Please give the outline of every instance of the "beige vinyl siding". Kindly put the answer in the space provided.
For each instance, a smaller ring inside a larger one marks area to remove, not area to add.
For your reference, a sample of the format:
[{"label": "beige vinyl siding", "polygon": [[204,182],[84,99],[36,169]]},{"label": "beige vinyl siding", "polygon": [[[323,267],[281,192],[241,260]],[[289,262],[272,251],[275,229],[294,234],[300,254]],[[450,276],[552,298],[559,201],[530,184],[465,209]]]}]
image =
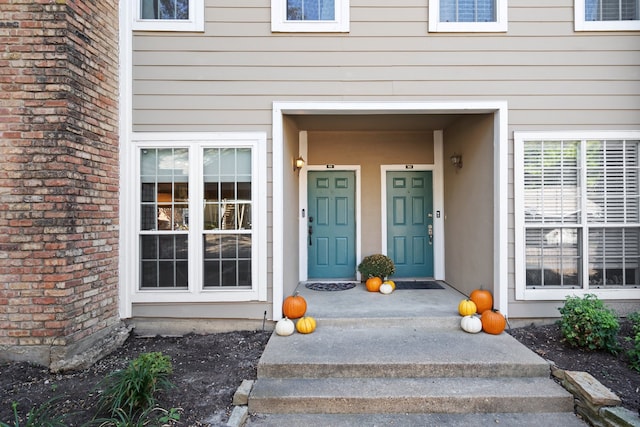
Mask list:
[{"label": "beige vinyl siding", "polygon": [[[400,99],[508,99],[512,113],[522,110],[545,110],[562,102],[560,109],[586,110],[589,105],[600,105],[600,99],[589,102],[587,98],[617,96],[618,101],[608,101],[623,110],[638,107],[640,54],[638,36],[632,33],[573,33],[573,2],[509,2],[509,31],[505,34],[428,34],[426,1],[406,1],[396,4],[364,0],[351,2],[351,31],[347,34],[271,34],[269,0],[217,3],[207,2],[205,34],[165,34],[139,33],[134,39],[134,107],[136,112],[153,111],[151,115],[135,114],[135,128],[172,125],[172,121],[162,111],[186,110],[193,125],[199,120],[208,127],[220,124],[268,125],[272,100]],[[217,115],[190,116],[197,110],[216,111]],[[247,110],[267,112],[265,118],[252,117]],[[591,117],[583,123],[594,123]]]},{"label": "beige vinyl siding", "polygon": [[[505,33],[428,33],[428,0],[351,0],[351,32],[343,34],[270,33],[270,0],[206,0],[205,33],[135,33],[133,41],[133,131],[264,131],[271,137],[272,105],[274,101],[306,101],[507,101],[509,109],[509,138],[516,130],[640,129],[640,35],[636,32],[574,32],[573,0],[509,0],[509,30]],[[514,232],[509,228],[509,295],[511,316],[558,315],[555,304],[514,302]],[[510,169],[509,222],[513,228],[513,173]],[[287,280],[293,280],[295,274],[287,270]]]}]

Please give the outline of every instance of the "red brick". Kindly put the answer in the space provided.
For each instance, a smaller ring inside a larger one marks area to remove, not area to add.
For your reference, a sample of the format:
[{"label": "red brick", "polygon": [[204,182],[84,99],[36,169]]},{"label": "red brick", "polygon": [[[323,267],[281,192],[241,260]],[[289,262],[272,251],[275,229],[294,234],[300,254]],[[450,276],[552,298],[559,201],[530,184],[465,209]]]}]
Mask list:
[{"label": "red brick", "polygon": [[[52,343],[50,337],[57,337],[53,345],[67,345],[117,322],[118,232],[118,81],[118,3],[77,0],[54,2],[47,0],[8,2],[0,0],[4,14],[20,24],[1,33],[0,42],[5,52],[0,59],[0,154],[4,160],[0,175],[0,250],[8,254],[0,268],[0,312],[5,317],[0,330],[0,345],[34,345]],[[85,313],[78,309],[91,299],[91,309]]]}]

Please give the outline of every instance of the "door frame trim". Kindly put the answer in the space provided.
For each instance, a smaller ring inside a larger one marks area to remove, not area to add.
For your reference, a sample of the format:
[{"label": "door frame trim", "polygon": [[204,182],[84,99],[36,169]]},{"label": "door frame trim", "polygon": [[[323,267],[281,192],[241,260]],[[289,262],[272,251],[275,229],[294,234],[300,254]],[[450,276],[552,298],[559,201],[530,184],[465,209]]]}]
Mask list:
[{"label": "door frame trim", "polygon": [[[302,212],[308,213],[308,180],[307,171],[351,171],[355,172],[355,210],[354,214],[355,220],[355,257],[356,261],[361,259],[361,223],[360,219],[361,209],[361,180],[360,165],[344,165],[332,164],[330,169],[325,165],[306,165],[300,172],[298,192],[299,192],[299,223],[298,227],[299,247],[299,281],[306,281],[308,278],[308,264],[307,235],[307,222],[306,213],[303,218]],[[300,150],[302,155],[302,145],[303,138],[300,138]],[[356,280],[360,280],[360,273],[356,271]]]},{"label": "door frame trim", "polygon": [[[442,138],[435,137],[435,133],[442,135],[442,131],[436,131],[434,134],[434,164],[429,164],[405,165],[380,165],[380,204],[381,202],[380,210],[381,214],[380,219],[381,235],[382,239],[381,243],[382,253],[387,254],[387,183],[387,172],[398,172],[431,171],[432,184],[433,212],[440,211],[440,218],[434,215],[433,220],[433,275],[435,280],[445,280],[444,268],[445,264],[444,257],[445,252],[444,247],[445,238],[444,233],[444,189],[442,171]],[[439,140],[439,144],[435,142]]]}]

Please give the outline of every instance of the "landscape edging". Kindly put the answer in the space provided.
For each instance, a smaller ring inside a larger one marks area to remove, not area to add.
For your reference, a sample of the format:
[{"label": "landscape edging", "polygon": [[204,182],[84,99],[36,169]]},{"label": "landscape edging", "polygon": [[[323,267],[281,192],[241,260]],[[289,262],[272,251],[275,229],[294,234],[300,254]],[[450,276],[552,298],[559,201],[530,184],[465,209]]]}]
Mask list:
[{"label": "landscape edging", "polygon": [[559,380],[562,386],[575,397],[575,412],[594,427],[640,427],[640,417],[634,412],[622,407],[620,398],[587,372],[562,370],[558,368],[552,362],[551,367],[552,375]]}]

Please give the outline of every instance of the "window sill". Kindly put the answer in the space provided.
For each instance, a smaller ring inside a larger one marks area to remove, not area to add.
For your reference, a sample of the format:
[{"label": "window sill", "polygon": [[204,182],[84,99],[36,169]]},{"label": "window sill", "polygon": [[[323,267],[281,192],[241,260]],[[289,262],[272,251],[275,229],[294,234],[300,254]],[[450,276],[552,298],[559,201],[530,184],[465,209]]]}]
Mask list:
[{"label": "window sill", "polygon": [[[260,300],[258,289],[235,289],[190,291],[184,290],[169,290],[151,289],[149,290],[141,290],[134,292],[131,296],[131,303],[198,303],[231,302],[256,301]],[[266,299],[261,300],[266,302]]]},{"label": "window sill", "polygon": [[582,297],[587,294],[593,294],[603,300],[615,300],[640,299],[640,288],[616,289],[570,289],[516,289],[516,300],[533,301],[564,301],[569,296],[578,296]]},{"label": "window sill", "polygon": [[591,21],[575,20],[575,32],[584,31],[640,31],[640,21]]},{"label": "window sill", "polygon": [[143,20],[137,20],[133,22],[132,31],[172,32],[204,32],[204,22],[188,21],[177,21]]},{"label": "window sill", "polygon": [[428,31],[432,33],[441,32],[477,33],[478,32],[507,32],[508,28],[507,23],[497,22],[470,23],[450,22],[430,22]]}]

